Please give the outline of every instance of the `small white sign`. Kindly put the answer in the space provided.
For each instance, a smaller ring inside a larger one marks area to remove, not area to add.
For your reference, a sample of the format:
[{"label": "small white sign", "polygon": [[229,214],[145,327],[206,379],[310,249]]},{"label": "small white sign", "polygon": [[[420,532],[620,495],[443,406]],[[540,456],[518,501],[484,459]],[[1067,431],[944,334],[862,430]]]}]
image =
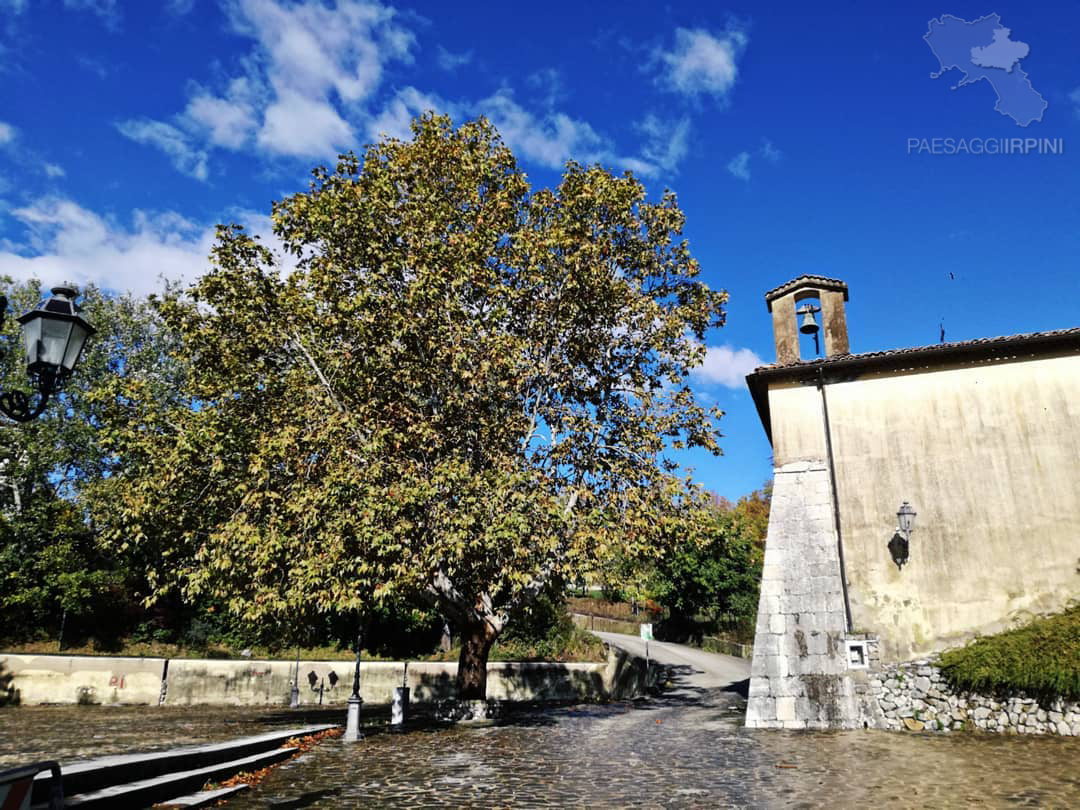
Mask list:
[{"label": "small white sign", "polygon": [[642,623],[640,626],[640,636],[642,640],[647,641],[653,640],[653,625],[650,623]]}]

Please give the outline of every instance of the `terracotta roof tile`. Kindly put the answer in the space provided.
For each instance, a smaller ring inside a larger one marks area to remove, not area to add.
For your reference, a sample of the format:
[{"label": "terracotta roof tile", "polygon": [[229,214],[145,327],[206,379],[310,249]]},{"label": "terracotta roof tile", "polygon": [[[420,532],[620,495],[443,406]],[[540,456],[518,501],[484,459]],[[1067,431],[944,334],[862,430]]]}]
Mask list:
[{"label": "terracotta roof tile", "polygon": [[816,275],[806,274],[782,284],[766,292],[765,297],[767,303],[792,289],[808,284],[819,285],[825,289],[841,291],[845,293],[845,300],[847,300],[848,285],[842,280]]},{"label": "terracotta roof tile", "polygon": [[958,351],[968,351],[984,347],[990,349],[1015,345],[1021,346],[1034,343],[1051,342],[1061,338],[1080,338],[1080,326],[1067,329],[1011,335],[896,349],[852,354],[846,354],[786,364],[771,364],[758,367],[754,372],[786,369],[809,368],[878,359],[887,360],[895,358],[930,356]]}]

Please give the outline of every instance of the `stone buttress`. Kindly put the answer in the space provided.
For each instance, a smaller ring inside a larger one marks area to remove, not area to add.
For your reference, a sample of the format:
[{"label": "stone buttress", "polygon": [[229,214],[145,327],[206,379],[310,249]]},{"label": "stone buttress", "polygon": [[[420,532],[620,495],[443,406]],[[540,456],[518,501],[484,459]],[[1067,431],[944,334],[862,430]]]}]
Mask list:
[{"label": "stone buttress", "polygon": [[855,681],[850,675],[847,624],[829,473],[824,461],[793,462],[776,469],[760,596],[746,720],[748,727],[775,728],[832,728],[861,726]]}]

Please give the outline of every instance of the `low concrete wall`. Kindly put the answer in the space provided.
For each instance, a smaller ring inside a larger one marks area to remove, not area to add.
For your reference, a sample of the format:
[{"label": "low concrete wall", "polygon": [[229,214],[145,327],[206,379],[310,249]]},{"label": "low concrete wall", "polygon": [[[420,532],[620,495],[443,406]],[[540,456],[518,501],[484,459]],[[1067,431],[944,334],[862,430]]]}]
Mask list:
[{"label": "low concrete wall", "polygon": [[[42,704],[235,705],[289,705],[296,662],[277,660],[151,659],[48,655],[0,655],[0,672],[7,681],[12,701],[25,705]],[[488,698],[492,700],[525,701],[589,701],[631,698],[645,689],[645,663],[611,647],[606,663],[535,663],[493,662],[488,664]],[[352,692],[354,663],[346,661],[299,661],[300,704],[312,705],[323,704],[344,704]],[[407,679],[412,701],[429,702],[454,698],[457,664],[448,662],[415,662],[407,665]],[[406,670],[402,662],[363,662],[361,666],[361,696],[366,703],[386,704],[392,701],[393,689],[402,685]]]},{"label": "low concrete wall", "polygon": [[702,642],[702,649],[708,652],[713,652],[741,658],[748,660],[753,659],[753,645],[736,642],[712,636],[704,636]]},{"label": "low concrete wall", "polygon": [[0,654],[0,676],[5,680],[10,702],[29,704],[71,703],[157,705],[160,697],[166,660],[158,658],[134,658],[85,656]]}]

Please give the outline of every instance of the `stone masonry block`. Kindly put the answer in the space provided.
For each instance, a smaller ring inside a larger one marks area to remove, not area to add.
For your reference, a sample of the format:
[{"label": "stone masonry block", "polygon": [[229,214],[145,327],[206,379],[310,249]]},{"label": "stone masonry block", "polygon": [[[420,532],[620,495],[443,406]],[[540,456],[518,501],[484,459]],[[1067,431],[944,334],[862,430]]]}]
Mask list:
[{"label": "stone masonry block", "polygon": [[764,564],[762,571],[762,582],[783,581],[786,576],[786,567],[780,564]]},{"label": "stone masonry block", "polygon": [[747,715],[747,725],[752,725],[752,721],[759,723],[763,721],[776,721],[776,707],[774,698],[761,697],[752,699],[748,702]]},{"label": "stone masonry block", "polygon": [[770,685],[771,692],[777,699],[784,698],[794,698],[803,696],[805,693],[805,685],[797,675],[793,674],[786,677],[780,677],[773,680]]},{"label": "stone masonry block", "polygon": [[776,719],[785,723],[796,721],[796,702],[794,697],[779,697],[775,699],[776,715]]},{"label": "stone masonry block", "polygon": [[763,580],[761,584],[761,594],[773,597],[780,597],[784,592],[786,583],[782,580],[774,579],[772,580]]},{"label": "stone masonry block", "polygon": [[755,658],[759,655],[766,657],[773,657],[780,653],[779,649],[781,636],[770,633],[765,634],[757,634],[755,638],[754,647]]},{"label": "stone masonry block", "polygon": [[748,698],[769,697],[771,694],[769,680],[765,678],[753,677],[750,682],[748,694]]}]

